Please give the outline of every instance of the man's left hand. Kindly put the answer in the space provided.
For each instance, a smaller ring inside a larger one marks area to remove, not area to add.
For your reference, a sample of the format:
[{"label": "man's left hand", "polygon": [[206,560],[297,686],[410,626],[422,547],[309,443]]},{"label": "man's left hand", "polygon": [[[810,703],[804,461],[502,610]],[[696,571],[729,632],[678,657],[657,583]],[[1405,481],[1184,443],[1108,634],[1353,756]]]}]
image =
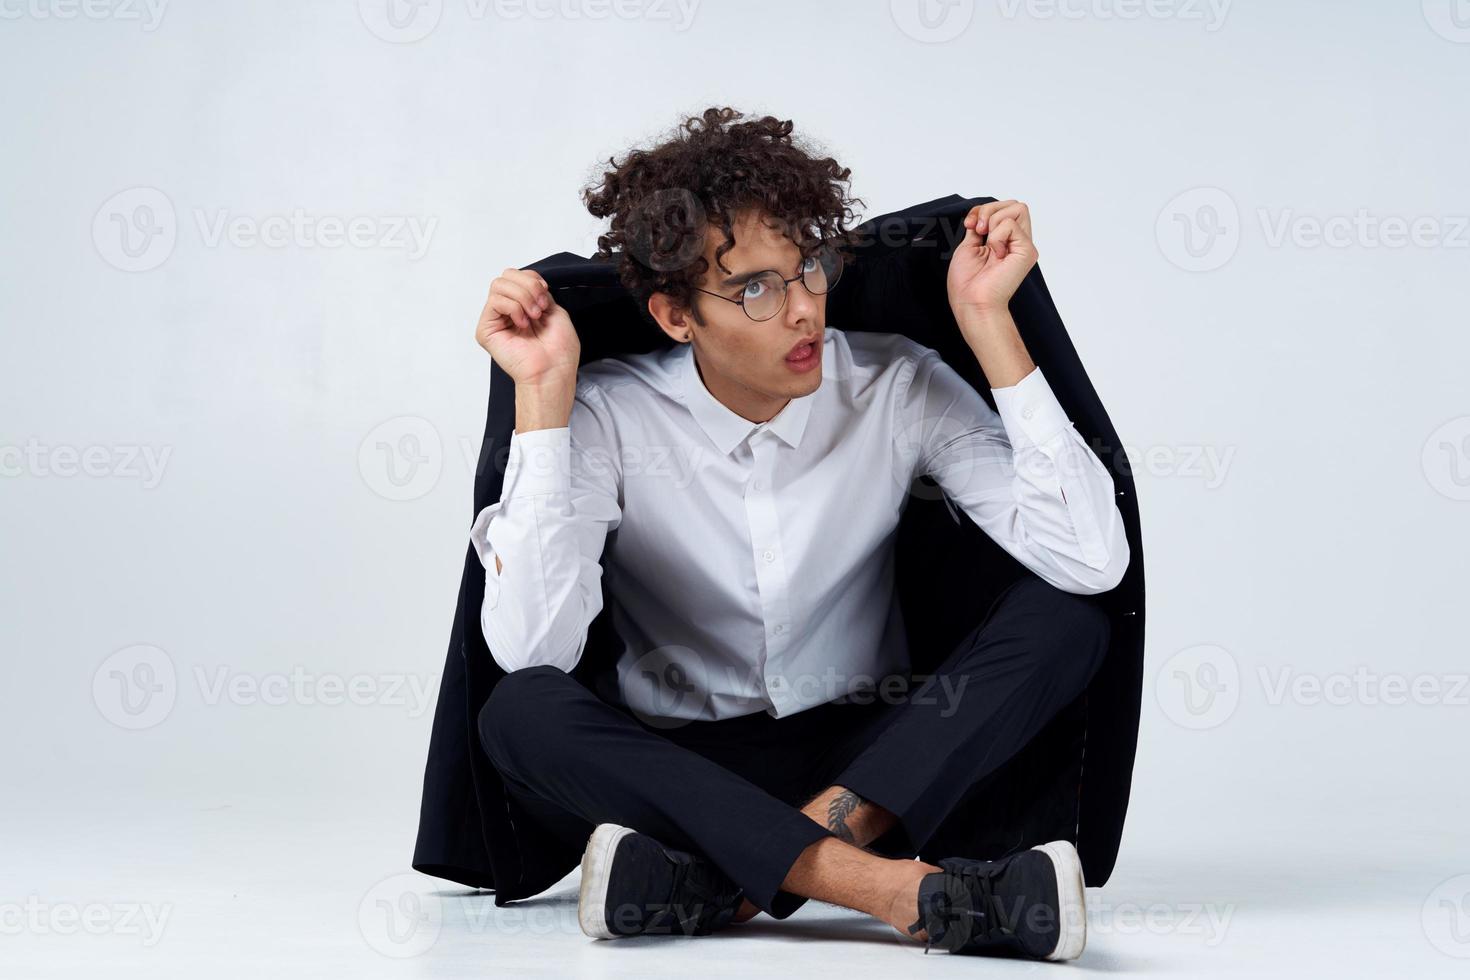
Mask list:
[{"label": "man's left hand", "polygon": [[1031,268],[1037,263],[1038,254],[1031,236],[1031,222],[1028,205],[1015,200],[1003,200],[976,206],[965,217],[966,235],[951,258],[947,281],[948,298],[955,317],[961,324],[1008,312],[1008,303]]}]

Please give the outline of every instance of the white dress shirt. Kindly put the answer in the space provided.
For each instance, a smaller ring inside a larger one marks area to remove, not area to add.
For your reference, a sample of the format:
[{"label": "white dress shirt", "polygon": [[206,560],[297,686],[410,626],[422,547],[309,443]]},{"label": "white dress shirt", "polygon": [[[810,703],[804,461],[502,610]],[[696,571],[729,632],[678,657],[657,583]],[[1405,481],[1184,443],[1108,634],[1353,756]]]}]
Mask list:
[{"label": "white dress shirt", "polygon": [[998,413],[935,351],[899,334],[844,331],[825,328],[821,384],[762,424],[743,419],[713,397],[698,374],[690,345],[592,362],[580,368],[569,426],[512,434],[501,500],[478,513],[470,536],[487,573],[481,624],[491,655],[505,671],[545,663],[570,672],[582,656],[589,625],[603,607],[601,559],[608,564],[612,623],[625,647],[616,664],[623,701],[645,718],[720,719],[763,710],[779,718],[848,694],[873,691],[882,676],[907,669],[909,651],[894,585],[895,531],[910,493],[935,493],[916,478],[927,474],[987,535],[1041,578],[1070,593],[1099,593],[1118,585],[1130,558],[1111,475],[1077,433],[1038,368],[1012,387],[993,389]]}]

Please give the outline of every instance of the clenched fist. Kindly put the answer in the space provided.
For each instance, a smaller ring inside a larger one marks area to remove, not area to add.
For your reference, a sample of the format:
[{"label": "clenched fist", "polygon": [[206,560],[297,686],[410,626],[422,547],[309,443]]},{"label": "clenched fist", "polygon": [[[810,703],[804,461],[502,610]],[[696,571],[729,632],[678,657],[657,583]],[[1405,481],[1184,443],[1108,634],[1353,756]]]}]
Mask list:
[{"label": "clenched fist", "polygon": [[545,281],[536,272],[509,268],[492,282],[487,300],[476,328],[476,340],[518,386],[536,386],[575,378],[580,359],[580,341],[567,311],[555,302]]}]

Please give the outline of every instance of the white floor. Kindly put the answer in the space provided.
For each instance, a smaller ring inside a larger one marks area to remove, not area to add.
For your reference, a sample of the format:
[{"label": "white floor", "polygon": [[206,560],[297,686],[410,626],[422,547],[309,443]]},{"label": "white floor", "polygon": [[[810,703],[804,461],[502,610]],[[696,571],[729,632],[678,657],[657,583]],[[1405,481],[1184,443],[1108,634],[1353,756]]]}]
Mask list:
[{"label": "white floor", "polygon": [[407,871],[414,817],[412,805],[387,811],[302,800],[272,806],[238,803],[203,806],[100,803],[45,817],[7,814],[0,892],[0,977],[293,977],[626,976],[751,977],[843,974],[1016,976],[1058,970],[1165,977],[1470,976],[1470,883],[1443,855],[1462,838],[1380,839],[1359,848],[1350,834],[1283,837],[1271,847],[1268,827],[1243,827],[1237,837],[1190,842],[1187,836],[1150,848],[1165,837],[1145,825],[1130,831],[1121,867],[1107,887],[1089,890],[1089,941],[1082,959],[1066,966],[929,954],[883,925],[837,908],[812,904],[784,923],[762,918],[712,937],[593,942],[576,928],[576,873],[545,895],[512,908],[496,908],[490,896]]}]

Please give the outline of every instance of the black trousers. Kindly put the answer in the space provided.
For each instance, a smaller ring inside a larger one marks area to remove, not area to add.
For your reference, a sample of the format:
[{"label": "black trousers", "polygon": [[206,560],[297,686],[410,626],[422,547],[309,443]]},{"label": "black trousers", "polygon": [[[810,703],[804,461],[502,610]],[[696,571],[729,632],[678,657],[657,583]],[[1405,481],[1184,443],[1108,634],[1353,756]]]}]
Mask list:
[{"label": "black trousers", "polygon": [[814,795],[836,783],[895,814],[897,824],[869,849],[896,857],[915,857],[970,788],[1009,759],[1085,689],[1107,653],[1109,618],[1095,599],[1066,592],[1028,574],[1000,593],[976,625],[936,669],[900,695],[831,702],[778,720],[763,711],[730,719],[651,727],[626,709],[605,702],[571,676],[553,667],[530,667],[502,677],[480,717],[481,743],[506,784],[512,807],[579,851],[595,825],[604,821],[629,826],[673,847],[704,855],[739,885],[752,903],[777,918],[788,917],[806,900],[779,887],[802,850],[831,833],[798,809]]}]

